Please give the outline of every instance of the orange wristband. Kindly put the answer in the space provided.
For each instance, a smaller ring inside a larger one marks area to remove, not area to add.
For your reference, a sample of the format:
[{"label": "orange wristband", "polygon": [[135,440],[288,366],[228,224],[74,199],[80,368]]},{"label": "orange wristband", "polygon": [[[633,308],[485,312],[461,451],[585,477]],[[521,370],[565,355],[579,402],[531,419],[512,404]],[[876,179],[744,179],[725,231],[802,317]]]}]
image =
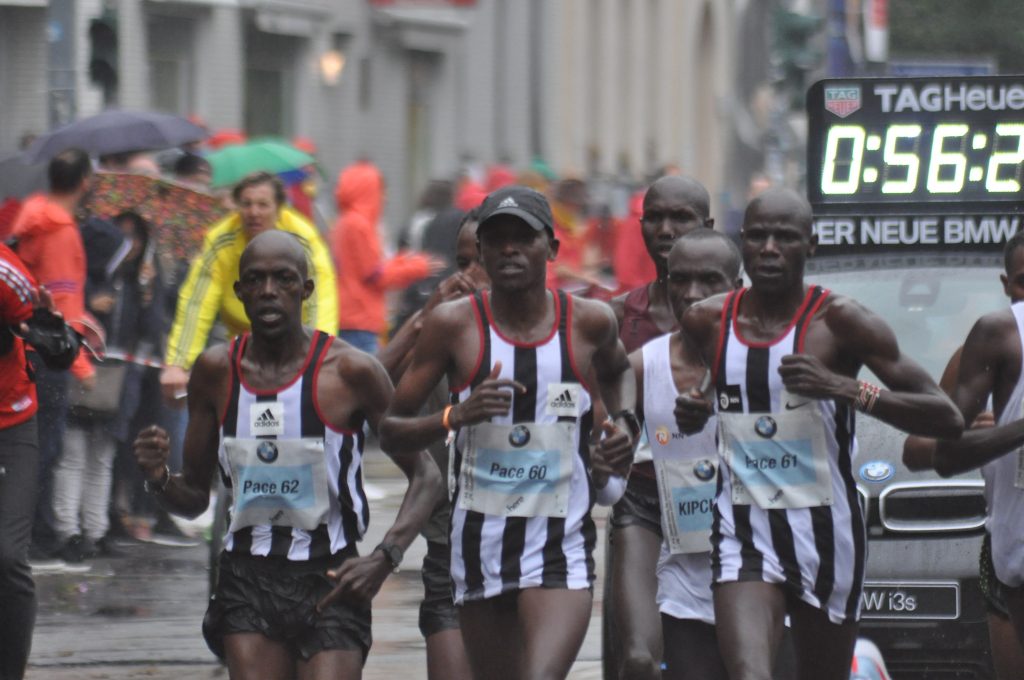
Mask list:
[{"label": "orange wristband", "polygon": [[449,418],[451,412],[453,408],[453,405],[449,405],[444,408],[442,418],[442,424],[445,429],[452,432],[452,429]]}]

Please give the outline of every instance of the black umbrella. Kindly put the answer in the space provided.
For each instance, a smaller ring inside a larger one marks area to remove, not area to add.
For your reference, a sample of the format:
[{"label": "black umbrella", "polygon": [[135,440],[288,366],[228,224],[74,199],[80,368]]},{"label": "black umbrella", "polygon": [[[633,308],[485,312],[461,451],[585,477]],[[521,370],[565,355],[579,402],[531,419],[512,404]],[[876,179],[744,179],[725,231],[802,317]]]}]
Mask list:
[{"label": "black umbrella", "polygon": [[26,152],[26,160],[33,162],[48,160],[66,149],[76,147],[94,155],[162,149],[202,140],[208,133],[202,128],[179,116],[153,112],[138,112],[112,109],[71,123],[37,138]]}]

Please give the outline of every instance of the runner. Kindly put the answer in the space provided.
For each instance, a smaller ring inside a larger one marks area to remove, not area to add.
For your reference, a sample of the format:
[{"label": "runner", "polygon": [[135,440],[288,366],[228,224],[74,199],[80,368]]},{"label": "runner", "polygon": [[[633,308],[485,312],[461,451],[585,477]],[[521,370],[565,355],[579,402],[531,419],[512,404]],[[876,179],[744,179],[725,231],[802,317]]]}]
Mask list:
[{"label": "runner", "polygon": [[[590,470],[591,389],[598,388],[616,423],[603,424],[607,437],[594,449],[594,463],[608,460],[615,469],[628,467],[638,424],[633,413],[635,386],[610,308],[603,304],[544,289],[547,265],[557,254],[549,205],[540,193],[515,185],[490,193],[481,209],[478,237],[482,261],[491,281],[491,290],[438,306],[425,321],[410,366],[402,378],[381,430],[382,444],[397,450],[410,450],[451,433],[458,433],[449,475],[454,494],[450,539],[452,583],[462,631],[474,677],[489,680],[508,678],[565,678],[578,652],[591,614],[596,529],[589,513],[597,489],[598,501],[613,502],[606,471]],[[445,374],[452,386],[452,406],[425,416],[415,415],[431,390]]]},{"label": "runner", "polygon": [[[1017,637],[1006,602],[1006,586],[998,580],[993,567],[990,532],[986,529],[979,556],[979,585],[986,605],[989,639],[996,680],[1012,680],[1024,676],[1024,649]],[[910,436],[904,441],[903,462],[913,472],[935,469],[935,456],[936,440],[924,437]],[[1024,250],[1018,249],[1024,242],[1023,238],[1008,242],[1006,249],[1019,252],[1020,257],[1015,253],[1009,264],[1017,269],[1009,269],[1004,279],[1004,287],[1014,303],[1024,298]],[[940,380],[940,387],[949,394],[955,386],[963,349],[961,345],[950,359]],[[973,422],[971,428],[991,427],[996,423],[991,410],[985,410]],[[983,468],[991,468],[990,474],[983,475],[987,483],[997,471],[997,461],[986,464]],[[955,471],[946,467],[951,461],[944,461],[942,471],[947,477]],[[956,469],[955,474],[967,471]],[[987,493],[991,496],[991,490],[987,488]]]},{"label": "runner", "polygon": [[[638,461],[631,470],[625,496],[613,509],[609,542],[609,575],[605,587],[606,601],[611,605],[606,611],[604,652],[607,676],[629,680],[660,677],[660,660],[662,656],[662,627],[658,617],[656,569],[662,537],[658,493],[649,447],[645,442],[638,451]],[[701,228],[713,229],[714,219],[709,216],[710,197],[705,187],[693,179],[680,176],[665,176],[653,182],[644,197],[640,228],[648,254],[655,265],[657,279],[614,299],[611,303],[619,324],[620,336],[627,352],[633,352],[652,339],[676,329],[677,321],[669,300],[667,259],[674,243],[685,234]]]},{"label": "runner", "polygon": [[1005,291],[1012,301],[1011,308],[981,317],[974,325],[963,347],[952,399],[970,423],[986,409],[990,398],[996,418],[996,426],[971,429],[958,441],[939,441],[935,452],[934,463],[937,471],[945,477],[981,466],[984,479],[988,514],[986,524],[991,542],[991,560],[994,573],[993,586],[1002,591],[1018,639],[1024,646],[1024,549],[1020,520],[1024,504],[1024,478],[1021,471],[1024,456],[1018,451],[1024,442],[1024,376],[1021,366],[1024,351],[1024,266],[1024,234],[1018,233],[1007,243],[1005,250],[1006,275],[1002,277]]},{"label": "runner", "polygon": [[[683,330],[694,342],[711,371],[718,406],[720,454],[724,458],[712,529],[712,563],[716,621],[720,649],[731,680],[769,679],[787,612],[790,616],[799,676],[802,680],[848,679],[856,635],[865,559],[864,522],[850,465],[855,454],[854,409],[866,412],[902,430],[956,438],[964,427],[960,414],[920,366],[902,354],[889,326],[855,301],[803,283],[804,264],[815,248],[810,205],[800,195],[786,189],[770,189],[748,204],[741,233],[744,268],[752,286],[693,306],[684,317]],[[714,405],[695,391],[676,400],[677,422],[684,433],[696,433],[705,426]],[[893,391],[887,391],[855,377],[865,365]]]},{"label": "runner", "polygon": [[[726,680],[725,668],[718,652],[711,588],[710,550],[711,506],[715,495],[718,460],[715,432],[716,421],[712,417],[698,435],[683,437],[675,426],[673,410],[676,398],[707,380],[707,367],[679,331],[656,338],[629,355],[637,380],[639,414],[652,447],[662,510],[661,520],[664,537],[657,569],[657,601],[660,612],[666,668],[654,676],[670,680]],[[735,244],[726,236],[710,229],[696,230],[676,241],[668,255],[668,293],[677,320],[691,305],[711,295],[739,288],[741,257]],[[651,660],[660,666],[660,657]]]},{"label": "runner", "polygon": [[234,505],[220,563],[220,577],[202,628],[211,649],[227,661],[231,678],[358,678],[370,646],[370,602],[427,517],[440,492],[440,474],[425,452],[391,456],[411,482],[395,523],[371,554],[358,558],[355,545],[365,532],[369,517],[361,472],[364,424],[375,428],[392,394],[390,381],[376,360],[328,334],[301,326],[301,303],[313,294],[314,284],[307,274],[304,248],[294,236],[273,229],[253,239],[242,254],[235,290],[252,322],[252,332],[201,354],[189,383],[189,415],[183,474],[170,475],[166,462],[170,450],[167,434],[155,425],[141,432],[134,449],[151,491],[173,513],[196,517],[208,506],[211,476],[218,465],[223,479],[234,489]]}]

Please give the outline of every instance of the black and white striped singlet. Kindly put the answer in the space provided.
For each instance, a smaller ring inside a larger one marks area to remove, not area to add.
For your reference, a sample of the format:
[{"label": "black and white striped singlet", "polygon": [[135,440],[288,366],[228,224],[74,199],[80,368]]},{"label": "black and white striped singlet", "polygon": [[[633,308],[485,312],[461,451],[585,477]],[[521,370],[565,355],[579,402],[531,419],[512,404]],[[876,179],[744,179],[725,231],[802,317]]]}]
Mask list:
[{"label": "black and white striped singlet", "polygon": [[[851,466],[856,453],[853,407],[829,399],[814,402],[828,425],[826,439],[833,505],[800,509],[762,509],[756,505],[733,505],[730,469],[722,464],[712,531],[712,566],[714,582],[759,581],[782,584],[788,591],[814,607],[825,610],[834,623],[857,621],[864,573],[866,536],[862,512]],[[816,286],[810,288],[788,329],[776,340],[766,343],[745,342],[736,325],[737,310],[747,288],[730,294],[723,307],[716,368],[717,407],[721,413],[779,413],[785,408],[781,402],[784,386],[778,370],[783,356],[801,353],[809,323],[830,292]]]},{"label": "black and white striped singlet", "polygon": [[[574,383],[586,386],[573,360],[571,345],[572,299],[561,291],[555,292],[555,322],[547,339],[527,345],[505,338],[494,325],[487,292],[478,292],[471,298],[480,336],[480,351],[471,381],[451,391],[453,404],[467,399],[472,389],[486,379],[496,362],[501,361],[501,378],[514,379],[527,387],[526,394],[515,393],[510,414],[490,421],[498,424],[547,423],[576,420],[578,424],[572,467],[567,517],[502,517],[458,508],[459,489],[455,489],[452,512],[450,540],[453,593],[456,604],[493,597],[505,592],[537,586],[576,589],[590,589],[594,579],[593,549],[596,541],[596,530],[590,514],[595,497],[589,475],[589,451],[587,444],[592,424],[591,400],[586,389],[580,389],[579,417],[551,415],[547,407],[548,384]],[[461,437],[457,438],[453,470],[461,470]]]},{"label": "black and white striped singlet", "polygon": [[[250,336],[246,334],[233,340],[230,348],[231,366],[230,396],[221,421],[219,461],[222,479],[230,487],[229,465],[223,442],[225,437],[272,439],[323,439],[329,488],[329,512],[327,522],[312,531],[282,526],[263,525],[243,528],[225,535],[224,551],[239,554],[282,556],[294,561],[310,560],[335,554],[359,541],[366,530],[369,520],[369,508],[362,484],[362,465],[364,436],[362,431],[334,429],[327,425],[321,416],[316,396],[317,375],[334,337],[315,330],[304,365],[294,377],[276,391],[257,390],[247,385],[241,371],[241,358]],[[252,403],[281,402],[283,406],[284,435],[253,435],[250,415]]]}]

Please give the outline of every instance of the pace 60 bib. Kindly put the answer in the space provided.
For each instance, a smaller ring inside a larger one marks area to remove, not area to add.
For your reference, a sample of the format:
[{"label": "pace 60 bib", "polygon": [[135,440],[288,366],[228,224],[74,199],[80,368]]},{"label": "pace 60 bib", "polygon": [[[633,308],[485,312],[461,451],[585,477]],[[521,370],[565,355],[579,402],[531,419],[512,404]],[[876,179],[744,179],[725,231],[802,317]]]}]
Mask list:
[{"label": "pace 60 bib", "polygon": [[505,517],[567,517],[576,424],[563,422],[547,424],[525,423],[510,425],[483,423],[466,428],[460,478],[458,508]]}]

